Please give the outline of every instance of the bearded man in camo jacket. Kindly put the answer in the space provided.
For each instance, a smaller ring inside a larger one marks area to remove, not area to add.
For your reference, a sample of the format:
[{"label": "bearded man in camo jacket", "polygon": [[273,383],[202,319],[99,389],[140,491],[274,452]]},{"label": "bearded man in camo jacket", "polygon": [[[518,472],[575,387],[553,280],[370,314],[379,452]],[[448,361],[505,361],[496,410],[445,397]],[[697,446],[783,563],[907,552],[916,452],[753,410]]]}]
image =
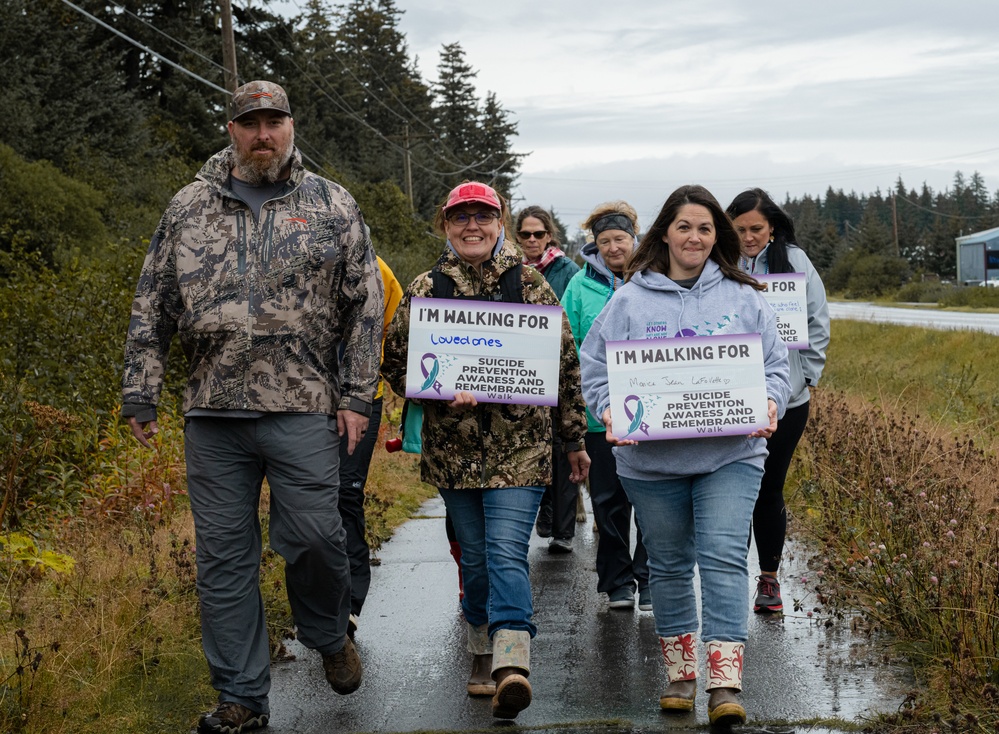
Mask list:
[{"label": "bearded man in camo jacket", "polygon": [[171,339],[178,332],[190,367],[183,403],[188,490],[195,526],[203,647],[220,703],[199,720],[200,732],[237,732],[266,727],[269,716],[269,644],[259,581],[261,542],[258,505],[263,478],[270,485],[270,546],[286,559],[287,590],[300,641],[321,654],[327,679],[335,692],[348,695],[361,684],[362,664],[347,633],[351,580],[344,531],[338,509],[338,445],[345,440],[351,453],[367,426],[378,379],[383,312],[383,289],[377,263],[356,202],[341,186],[305,170],[294,144],[294,125],[286,92],[277,84],[257,80],[235,90],[229,127],[231,145],[211,158],[192,182],[172,199],[150,243],[133,303],[125,353],[122,414],[143,446],[157,432],[156,415]]}]

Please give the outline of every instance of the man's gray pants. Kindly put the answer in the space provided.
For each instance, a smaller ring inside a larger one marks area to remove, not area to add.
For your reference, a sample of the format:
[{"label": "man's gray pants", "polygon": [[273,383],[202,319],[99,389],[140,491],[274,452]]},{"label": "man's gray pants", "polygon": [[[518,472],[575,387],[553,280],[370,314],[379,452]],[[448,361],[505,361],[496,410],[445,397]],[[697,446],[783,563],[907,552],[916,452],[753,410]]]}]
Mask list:
[{"label": "man's gray pants", "polygon": [[269,545],[286,560],[286,588],[300,642],[326,656],[339,651],[344,645],[350,605],[350,569],[345,547],[345,534],[338,509],[338,437],[336,417],[314,414],[274,413],[258,418],[191,417],[186,421],[185,436],[188,488],[196,532],[197,585],[201,608],[202,643],[214,688],[220,692],[219,700],[237,702],[259,712],[269,712],[270,651],[259,576],[262,543],[258,509],[261,484],[266,476],[270,490]]}]

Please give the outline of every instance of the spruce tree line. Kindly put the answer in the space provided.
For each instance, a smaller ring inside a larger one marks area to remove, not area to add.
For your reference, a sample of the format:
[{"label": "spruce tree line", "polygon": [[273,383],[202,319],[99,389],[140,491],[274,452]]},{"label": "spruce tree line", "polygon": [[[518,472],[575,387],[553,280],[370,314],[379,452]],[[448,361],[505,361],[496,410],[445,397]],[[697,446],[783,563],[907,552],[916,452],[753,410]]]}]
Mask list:
[{"label": "spruce tree line", "polygon": [[[135,276],[147,242],[168,199],[193,176],[208,157],[227,144],[220,16],[216,1],[199,0],[0,0],[0,76],[4,81],[4,114],[0,116],[0,359],[0,402],[12,385],[37,390],[35,397],[59,406],[84,405],[99,412],[115,410],[120,352]],[[433,83],[427,81],[408,49],[395,0],[299,0],[295,16],[277,14],[265,0],[233,3],[239,80],[278,79],[289,90],[296,117],[296,140],[310,167],[345,185],[358,199],[378,250],[405,284],[435,261],[442,245],[428,227],[435,207],[450,188],[464,179],[486,180],[508,196],[515,185],[521,157],[512,148],[518,126],[493,92],[480,93],[460,42],[442,46]],[[783,204],[796,221],[800,241],[832,290],[859,295],[886,293],[923,274],[955,277],[955,236],[999,226],[999,192],[991,196],[977,171],[968,178],[958,172],[948,190],[909,189],[898,179],[888,193],[859,194],[828,188],[824,196],[788,198]]]}]

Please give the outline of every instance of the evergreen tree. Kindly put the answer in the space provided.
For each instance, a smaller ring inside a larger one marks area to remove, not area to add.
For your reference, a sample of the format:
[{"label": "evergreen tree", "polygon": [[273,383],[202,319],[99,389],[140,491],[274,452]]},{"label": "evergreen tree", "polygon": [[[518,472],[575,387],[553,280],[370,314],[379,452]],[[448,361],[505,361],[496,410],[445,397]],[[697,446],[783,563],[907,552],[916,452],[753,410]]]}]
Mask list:
[{"label": "evergreen tree", "polygon": [[448,185],[452,186],[469,177],[470,172],[492,160],[491,152],[478,149],[479,136],[478,125],[479,113],[477,96],[473,82],[478,73],[465,61],[465,54],[459,42],[443,45],[438,69],[438,80],[433,86],[436,100],[434,108],[436,125],[440,139],[451,159],[450,164],[456,167],[448,177]]},{"label": "evergreen tree", "polygon": [[495,94],[491,92],[487,95],[481,116],[479,149],[490,152],[494,158],[483,164],[483,178],[488,177],[489,182],[506,197],[510,198],[521,156],[512,152],[510,143],[517,133],[517,124],[509,119],[509,114],[500,104]]}]

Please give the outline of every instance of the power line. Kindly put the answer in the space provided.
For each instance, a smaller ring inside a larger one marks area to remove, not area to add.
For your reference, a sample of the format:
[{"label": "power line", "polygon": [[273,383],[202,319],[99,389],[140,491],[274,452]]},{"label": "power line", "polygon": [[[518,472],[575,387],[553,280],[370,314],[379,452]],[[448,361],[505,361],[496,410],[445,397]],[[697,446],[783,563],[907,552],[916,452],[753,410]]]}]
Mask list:
[{"label": "power line", "polygon": [[114,7],[135,19],[179,46],[185,50],[213,66],[224,71],[224,67],[220,64],[196,50],[188,46],[173,36],[160,29],[153,24],[127,8],[117,3],[111,2]]},{"label": "power line", "polygon": [[[442,176],[455,176],[478,169],[480,173],[492,173],[495,179],[500,167],[514,160],[519,154],[511,154],[493,171],[483,171],[479,168],[493,155],[491,154],[481,161],[469,164],[463,164],[440,136],[436,128],[426,122],[407,107],[361,51],[355,47],[358,58],[362,60],[375,77],[381,82],[383,87],[411,117],[407,118],[394,109],[364,84],[349,67],[333,47],[331,54],[341,65],[344,70],[367,95],[404,123],[417,122],[430,132],[432,138],[444,151],[447,155],[431,150],[431,155],[459,169],[452,172],[437,172],[416,162],[416,165],[431,174]],[[388,138],[362,118],[343,99],[343,104],[347,109],[341,108],[344,112],[363,124],[388,143]],[[296,0],[291,0],[303,16],[305,11]],[[294,42],[294,38],[286,28],[289,38]],[[405,155],[405,150],[395,146],[401,152]],[[303,74],[307,72],[296,66]]]},{"label": "power line", "polygon": [[126,35],[68,0],[62,0],[62,2],[109,31],[174,68],[226,95],[231,97],[231,92],[198,75],[150,48]]},{"label": "power line", "polygon": [[[138,41],[121,32],[82,9],[67,0],[61,0],[67,5],[76,10],[89,19],[135,46],[143,50],[189,76],[229,96],[233,95],[230,91],[218,86],[179,64],[172,61]],[[296,143],[304,160],[317,169],[324,167],[333,168],[317,149],[301,136],[296,135]],[[302,150],[302,146],[309,147],[323,162],[318,162]]]}]

